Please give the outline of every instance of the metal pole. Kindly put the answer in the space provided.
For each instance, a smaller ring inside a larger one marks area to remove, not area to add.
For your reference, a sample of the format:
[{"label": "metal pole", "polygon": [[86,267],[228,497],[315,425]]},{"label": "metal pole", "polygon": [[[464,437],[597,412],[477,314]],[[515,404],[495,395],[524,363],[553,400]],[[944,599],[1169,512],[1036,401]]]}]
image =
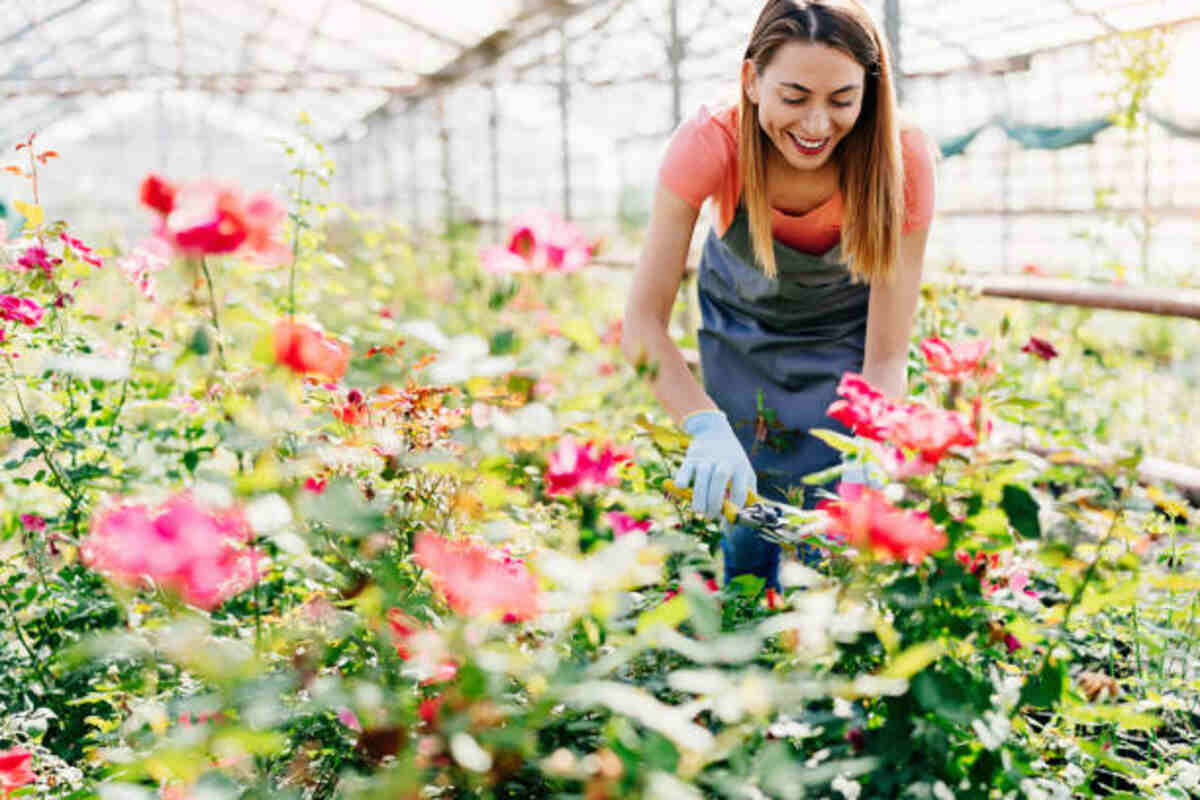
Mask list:
[{"label": "metal pole", "polygon": [[394,128],[394,116],[390,114],[380,122],[381,132],[379,136],[380,157],[384,188],[382,203],[383,211],[389,216],[395,211],[395,186],[394,165],[390,146],[392,129]]},{"label": "metal pole", "polygon": [[560,42],[559,62],[560,70],[560,77],[558,89],[560,112],[562,199],[562,213],[564,218],[568,220],[572,219],[571,194],[571,162],[569,135],[569,84],[567,47],[568,43],[565,19],[559,24]]},{"label": "metal pole", "polygon": [[672,100],[672,129],[677,129],[682,120],[682,86],[681,65],[684,55],[685,44],[680,34],[679,27],[679,0],[670,0],[669,9],[670,33],[670,41],[668,49],[668,57],[671,74]]},{"label": "metal pole", "polygon": [[405,113],[406,125],[406,148],[409,159],[408,179],[409,187],[409,203],[411,219],[410,225],[412,234],[415,235],[420,226],[420,215],[418,175],[418,149],[416,117],[418,106],[415,102],[408,105]]},{"label": "metal pole", "polygon": [[446,120],[445,96],[438,96],[436,106],[441,159],[441,171],[443,186],[443,203],[444,229],[448,236],[453,231],[454,215],[453,175],[452,169],[451,136]]},{"label": "metal pole", "polygon": [[885,31],[891,56],[891,62],[897,99],[902,102],[904,98],[904,88],[901,47],[901,17],[900,0],[885,0]]},{"label": "metal pole", "polygon": [[500,106],[498,92],[494,82],[489,82],[488,87],[490,99],[489,126],[489,134],[492,226],[494,235],[498,240],[502,227],[500,157],[499,128],[500,122]]}]

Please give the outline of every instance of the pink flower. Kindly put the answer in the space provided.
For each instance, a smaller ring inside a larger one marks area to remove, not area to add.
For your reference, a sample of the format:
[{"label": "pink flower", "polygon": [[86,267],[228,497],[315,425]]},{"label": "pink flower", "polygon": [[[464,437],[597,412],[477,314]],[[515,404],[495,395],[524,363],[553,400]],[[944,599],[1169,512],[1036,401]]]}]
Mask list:
[{"label": "pink flower", "polygon": [[361,733],[363,728],[356,714],[350,708],[342,708],[337,713],[337,720],[348,729]]},{"label": "pink flower", "polygon": [[1016,636],[1011,633],[1006,633],[1003,640],[1008,653],[1011,654],[1022,648],[1022,644]]},{"label": "pink flower", "polygon": [[0,792],[6,800],[11,797],[12,791],[36,781],[36,776],[31,768],[32,754],[23,748],[18,747],[0,753]]},{"label": "pink flower", "polygon": [[64,232],[60,234],[60,238],[69,249],[75,253],[77,257],[89,264],[97,268],[103,267],[103,261],[99,257],[95,255],[93,250],[82,243],[79,239],[71,237]]},{"label": "pink flower", "polygon": [[610,511],[605,514],[605,518],[611,528],[616,536],[621,536],[636,530],[644,531],[648,531],[652,524],[652,520],[648,519],[640,521],[628,514],[618,511]]},{"label": "pink flower", "polygon": [[167,265],[169,256],[169,245],[164,239],[155,237],[138,244],[129,254],[117,261],[118,269],[128,278],[147,300],[154,302],[156,298],[156,283],[153,275]]},{"label": "pink flower", "polygon": [[286,217],[286,211],[274,197],[265,193],[259,193],[250,197],[244,206],[242,218],[247,234],[244,246],[255,256],[254,260],[265,265],[276,266],[290,263],[292,256],[291,250],[276,238],[281,224]]},{"label": "pink flower", "polygon": [[62,259],[50,256],[44,247],[35,245],[27,248],[17,260],[15,266],[19,269],[25,271],[40,270],[45,278],[50,281],[53,277],[54,269],[62,264]]},{"label": "pink flower", "polygon": [[165,218],[174,210],[176,194],[178,190],[176,186],[157,175],[151,173],[143,181],[140,188],[139,196],[142,204],[156,211]]},{"label": "pink flower", "polygon": [[32,532],[40,532],[45,530],[46,526],[46,520],[39,515],[35,514],[21,514],[20,519],[23,526],[28,530]]},{"label": "pink flower", "polygon": [[859,436],[896,445],[919,454],[925,465],[910,462],[903,453],[891,454],[893,472],[908,477],[928,471],[926,465],[936,464],[951,446],[970,446],[978,443],[975,429],[961,414],[916,403],[901,405],[888,399],[858,374],[845,373],[836,391],[843,398],[832,403],[826,413],[844,424]]},{"label": "pink flower", "polygon": [[497,616],[508,622],[530,619],[538,613],[538,589],[536,581],[522,562],[474,544],[450,542],[427,530],[416,537],[413,560],[428,572],[432,583],[455,612],[467,616]]},{"label": "pink flower", "polygon": [[619,464],[632,459],[632,452],[626,448],[615,448],[610,443],[600,444],[589,441],[580,446],[572,436],[564,436],[560,441],[558,448],[549,456],[547,469],[545,474],[546,494],[552,496],[595,492],[607,486],[615,486],[621,481],[615,470]]},{"label": "pink flower", "polygon": [[894,418],[887,433],[887,440],[911,451],[916,451],[927,464],[937,464],[949,448],[956,446],[971,446],[977,444],[977,437],[968,420],[957,412],[916,404],[912,404]]},{"label": "pink flower", "polygon": [[318,495],[324,492],[327,486],[327,479],[323,478],[310,477],[305,480],[303,488],[307,491]]},{"label": "pink flower", "polygon": [[986,377],[995,371],[995,363],[984,361],[991,348],[990,340],[980,338],[961,342],[952,345],[937,337],[930,337],[921,342],[921,349],[931,370],[950,378],[961,380],[971,376]]},{"label": "pink flower", "polygon": [[575,272],[590,262],[594,247],[582,230],[558,216],[548,212],[535,212],[514,219],[510,224],[507,243],[486,249],[481,254],[481,261],[486,271],[496,274],[507,274],[517,272]]},{"label": "pink flower", "polygon": [[881,492],[860,486],[853,496],[844,493],[839,501],[822,501],[817,507],[828,515],[827,534],[860,549],[870,548],[888,560],[903,559],[915,565],[928,555],[946,546],[947,538],[930,520],[926,514],[898,508],[892,505]]},{"label": "pink flower", "polygon": [[897,405],[886,397],[859,374],[847,372],[842,377],[835,392],[842,398],[830,404],[827,414],[842,423],[856,435],[879,441],[883,440],[897,411]]},{"label": "pink flower", "polygon": [[160,233],[178,249],[187,255],[215,255],[236,253],[268,265],[274,266],[291,262],[291,250],[276,238],[286,213],[281,204],[269,194],[259,193],[245,198],[237,187],[212,181],[197,181],[174,187],[156,176],[149,176],[142,186],[142,202],[162,214]]},{"label": "pink flower", "polygon": [[274,327],[274,346],[276,362],[302,375],[314,373],[322,375],[333,381],[339,380],[347,369],[350,353],[348,346],[327,336],[312,326],[287,320],[280,320]]},{"label": "pink flower", "polygon": [[254,538],[251,529],[239,510],[212,510],[200,505],[188,492],[173,496],[157,509],[141,505],[119,505],[105,509],[93,517],[90,531],[81,548],[83,563],[124,583],[135,586],[143,576],[174,590],[187,602],[208,610],[257,582],[260,553],[244,546]]},{"label": "pink flower", "polygon": [[0,295],[0,319],[21,323],[31,327],[38,326],[43,316],[45,310],[34,301],[26,298],[20,298],[10,295]]},{"label": "pink flower", "polygon": [[1031,336],[1027,343],[1021,348],[1022,352],[1029,353],[1047,361],[1058,356],[1059,354],[1055,347],[1049,342],[1034,336]]}]

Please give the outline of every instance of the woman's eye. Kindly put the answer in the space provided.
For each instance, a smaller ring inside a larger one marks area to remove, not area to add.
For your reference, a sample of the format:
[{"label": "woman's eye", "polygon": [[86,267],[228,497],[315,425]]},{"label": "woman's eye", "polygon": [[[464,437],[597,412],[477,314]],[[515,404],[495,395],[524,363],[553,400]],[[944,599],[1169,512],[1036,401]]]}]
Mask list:
[{"label": "woman's eye", "polygon": [[852,101],[841,102],[833,101],[832,105],[839,108],[847,108],[853,105]]},{"label": "woman's eye", "polygon": [[792,105],[797,105],[801,104],[805,102],[807,98],[790,99],[786,98],[782,100],[785,104]]}]

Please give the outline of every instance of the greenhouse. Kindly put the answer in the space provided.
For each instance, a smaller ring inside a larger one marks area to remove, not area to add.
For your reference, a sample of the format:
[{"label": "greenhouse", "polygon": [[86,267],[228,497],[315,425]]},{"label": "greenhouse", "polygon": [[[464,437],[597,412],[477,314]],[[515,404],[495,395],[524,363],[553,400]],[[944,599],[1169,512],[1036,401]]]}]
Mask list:
[{"label": "greenhouse", "polygon": [[0,5],[0,399],[0,798],[182,798],[926,799],[1200,798],[1200,110],[1200,0],[467,0],[5,0]]}]

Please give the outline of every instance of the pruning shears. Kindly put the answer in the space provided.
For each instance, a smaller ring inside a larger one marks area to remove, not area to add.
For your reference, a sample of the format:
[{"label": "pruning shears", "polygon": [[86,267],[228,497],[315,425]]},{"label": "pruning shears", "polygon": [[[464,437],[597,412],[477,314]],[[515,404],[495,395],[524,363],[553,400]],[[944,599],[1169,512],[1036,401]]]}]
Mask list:
[{"label": "pruning shears", "polygon": [[[823,531],[824,523],[817,512],[807,511],[792,505],[763,498],[753,491],[748,491],[745,507],[739,508],[728,499],[723,500],[722,515],[730,524],[740,524],[757,528],[770,536],[784,541],[797,542]],[[691,488],[681,488],[668,478],[660,484],[663,491],[677,500],[690,502],[692,495]]]}]

